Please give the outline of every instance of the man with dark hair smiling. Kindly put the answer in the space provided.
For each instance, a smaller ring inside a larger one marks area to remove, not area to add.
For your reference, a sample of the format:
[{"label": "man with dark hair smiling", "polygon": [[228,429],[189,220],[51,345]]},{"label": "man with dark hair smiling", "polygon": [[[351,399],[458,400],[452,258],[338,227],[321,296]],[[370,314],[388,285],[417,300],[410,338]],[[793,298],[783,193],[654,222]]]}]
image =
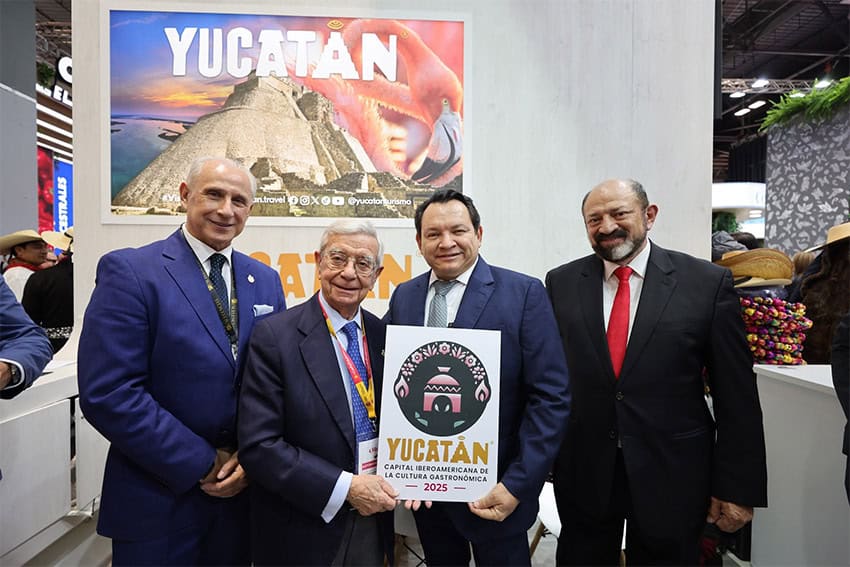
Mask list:
[{"label": "man with dark hair smiling", "polygon": [[490,492],[475,502],[441,502],[419,508],[419,502],[411,503],[428,567],[469,564],[471,544],[476,566],[530,565],[527,531],[536,519],[539,494],[567,425],[570,405],[569,379],[552,311],[540,280],[488,264],[479,255],[483,234],[479,213],[469,197],[452,190],[440,190],[423,203],[415,211],[416,242],[431,270],[401,285],[394,291],[385,320],[389,324],[500,330],[501,334],[498,483]]},{"label": "man with dark hair smiling", "polygon": [[[725,531],[735,531],[752,519],[752,507],[766,505],[766,465],[761,411],[737,296],[729,270],[681,253],[663,249],[646,239],[659,211],[637,181],[613,179],[601,183],[586,195],[582,203],[582,216],[594,254],[552,270],[545,278],[570,368],[575,405],[568,432],[554,467],[555,493],[562,526],[557,552],[558,565],[618,565],[623,525],[627,518],[626,556],[628,565],[661,564],[696,565],[699,558],[698,542],[707,519]],[[704,398],[704,379],[711,388],[714,412],[713,418]]]}]

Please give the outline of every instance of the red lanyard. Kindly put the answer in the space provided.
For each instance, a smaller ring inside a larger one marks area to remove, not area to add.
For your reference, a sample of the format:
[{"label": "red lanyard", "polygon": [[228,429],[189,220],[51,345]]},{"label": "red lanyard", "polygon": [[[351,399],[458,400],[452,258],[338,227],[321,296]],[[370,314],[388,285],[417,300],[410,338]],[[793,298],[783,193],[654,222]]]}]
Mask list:
[{"label": "red lanyard", "polygon": [[374,385],[371,373],[371,366],[368,345],[361,315],[361,327],[363,330],[363,341],[362,339],[365,366],[367,371],[366,385],[350,356],[343,347],[335,331],[328,315],[320,299],[319,304],[325,318],[326,324],[330,333],[335,340],[338,346],[345,365],[364,405],[367,410],[369,418],[374,420],[376,417],[374,398]]}]

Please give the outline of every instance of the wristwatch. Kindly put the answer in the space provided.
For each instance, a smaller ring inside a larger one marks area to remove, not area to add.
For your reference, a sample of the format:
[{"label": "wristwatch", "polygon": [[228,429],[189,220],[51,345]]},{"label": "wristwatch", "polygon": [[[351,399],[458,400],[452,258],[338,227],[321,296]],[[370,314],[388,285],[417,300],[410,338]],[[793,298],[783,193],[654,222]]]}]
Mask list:
[{"label": "wristwatch", "polygon": [[6,362],[10,372],[10,379],[8,383],[7,387],[16,386],[21,377],[21,373],[19,367],[15,364],[10,362]]}]

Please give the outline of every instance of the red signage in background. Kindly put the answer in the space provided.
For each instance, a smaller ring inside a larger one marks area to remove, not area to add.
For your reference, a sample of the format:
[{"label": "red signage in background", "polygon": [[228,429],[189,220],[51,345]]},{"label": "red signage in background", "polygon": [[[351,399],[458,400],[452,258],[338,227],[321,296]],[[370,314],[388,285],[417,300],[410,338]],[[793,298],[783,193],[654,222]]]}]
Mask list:
[{"label": "red signage in background", "polygon": [[37,162],[38,184],[37,188],[38,206],[38,232],[54,230],[53,210],[54,204],[53,186],[54,168],[53,156],[52,152],[39,147],[37,150]]}]

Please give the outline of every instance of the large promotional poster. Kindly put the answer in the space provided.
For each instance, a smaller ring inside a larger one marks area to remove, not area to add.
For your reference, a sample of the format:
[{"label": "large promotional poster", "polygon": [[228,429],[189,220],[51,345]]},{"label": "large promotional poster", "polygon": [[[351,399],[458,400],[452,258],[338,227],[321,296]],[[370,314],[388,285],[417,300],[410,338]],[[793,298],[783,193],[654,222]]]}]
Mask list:
[{"label": "large promotional poster", "polygon": [[53,213],[53,230],[59,232],[64,232],[69,228],[73,226],[73,165],[65,160],[55,160],[53,188],[54,186]]},{"label": "large promotional poster", "polygon": [[109,20],[111,181],[108,218],[133,222],[142,215],[181,215],[178,188],[195,157],[223,155],[249,166],[259,183],[252,217],[361,217],[377,219],[412,219],[416,205],[442,186],[463,191],[463,94],[464,22],[111,10]]}]

